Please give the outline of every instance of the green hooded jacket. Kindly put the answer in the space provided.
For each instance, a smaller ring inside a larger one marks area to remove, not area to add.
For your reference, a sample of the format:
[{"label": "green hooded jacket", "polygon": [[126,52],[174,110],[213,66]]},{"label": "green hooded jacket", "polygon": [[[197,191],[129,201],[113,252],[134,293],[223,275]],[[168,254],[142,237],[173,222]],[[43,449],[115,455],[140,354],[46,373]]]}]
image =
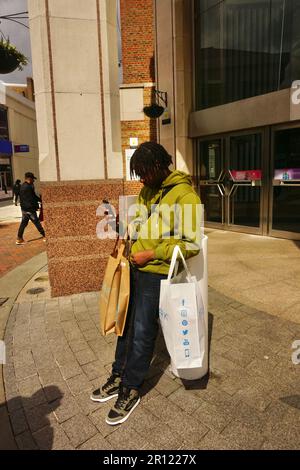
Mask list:
[{"label": "green hooded jacket", "polygon": [[142,267],[138,267],[140,271],[163,274],[168,274],[174,247],[179,244],[185,259],[196,255],[199,251],[201,232],[201,205],[199,196],[192,187],[192,180],[189,175],[181,171],[173,171],[163,182],[159,190],[145,186],[141,190],[138,199],[138,207],[135,220],[130,225],[131,238],[136,239],[131,248],[131,255],[146,250],[154,250],[156,258]]}]

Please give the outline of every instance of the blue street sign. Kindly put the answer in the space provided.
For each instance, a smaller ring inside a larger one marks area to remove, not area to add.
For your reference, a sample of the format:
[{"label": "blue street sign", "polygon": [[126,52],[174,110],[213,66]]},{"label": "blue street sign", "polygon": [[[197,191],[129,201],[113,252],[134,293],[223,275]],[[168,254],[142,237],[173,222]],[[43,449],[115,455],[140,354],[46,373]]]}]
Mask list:
[{"label": "blue street sign", "polygon": [[29,145],[25,144],[23,145],[14,145],[14,152],[16,153],[20,153],[29,152]]},{"label": "blue street sign", "polygon": [[10,141],[4,140],[0,140],[0,154],[11,155],[12,155],[12,143]]}]

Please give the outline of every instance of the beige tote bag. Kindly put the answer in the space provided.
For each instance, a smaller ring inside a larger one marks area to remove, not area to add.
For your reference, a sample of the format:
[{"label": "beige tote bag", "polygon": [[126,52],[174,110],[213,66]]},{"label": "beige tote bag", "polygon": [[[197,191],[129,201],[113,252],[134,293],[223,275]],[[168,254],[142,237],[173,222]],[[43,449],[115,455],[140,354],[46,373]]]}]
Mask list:
[{"label": "beige tote bag", "polygon": [[125,326],[130,294],[130,267],[129,262],[125,254],[127,248],[126,241],[123,240],[119,248],[115,247],[113,252],[109,257],[107,264],[100,295],[100,321],[101,333],[105,336],[111,333],[115,333],[118,336],[122,336]]}]

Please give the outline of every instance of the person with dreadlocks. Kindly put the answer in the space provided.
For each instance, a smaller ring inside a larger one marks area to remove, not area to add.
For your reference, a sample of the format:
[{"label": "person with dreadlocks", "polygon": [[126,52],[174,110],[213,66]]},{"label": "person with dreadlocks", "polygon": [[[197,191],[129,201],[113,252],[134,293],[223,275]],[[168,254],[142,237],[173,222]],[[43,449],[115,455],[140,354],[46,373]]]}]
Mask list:
[{"label": "person with dreadlocks", "polygon": [[[196,212],[200,207],[200,199],[192,187],[191,176],[181,171],[171,171],[172,158],[160,143],[146,142],[139,146],[131,158],[130,167],[131,174],[139,176],[143,186],[138,198],[139,211],[136,219],[132,225],[135,229],[135,233],[131,235],[132,242],[130,257],[131,268],[130,299],[126,325],[123,336],[118,338],[112,372],[106,383],[92,393],[91,400],[98,402],[105,402],[113,398],[118,398],[106,417],[106,424],[116,425],[126,421],[140,401],[140,390],[148,372],[153,355],[158,330],[160,281],[167,278],[174,247],[179,244],[185,259],[195,255],[199,252],[198,230]],[[183,224],[185,209],[191,220]],[[175,207],[173,218],[169,208]]]}]

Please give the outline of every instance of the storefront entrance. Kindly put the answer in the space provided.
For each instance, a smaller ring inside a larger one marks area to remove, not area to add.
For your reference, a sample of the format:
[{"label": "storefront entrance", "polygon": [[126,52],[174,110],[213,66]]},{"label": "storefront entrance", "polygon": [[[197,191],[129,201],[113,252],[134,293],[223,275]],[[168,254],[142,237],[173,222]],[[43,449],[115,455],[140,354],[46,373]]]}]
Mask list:
[{"label": "storefront entrance", "polygon": [[12,192],[13,186],[12,173],[11,162],[10,157],[4,157],[0,155],[0,200],[5,199],[12,198]]},{"label": "storefront entrance", "polygon": [[198,139],[197,144],[197,177],[198,187],[205,210],[205,226],[256,234],[274,236],[295,239],[300,239],[300,127],[296,128],[268,128],[205,139]]},{"label": "storefront entrance", "polygon": [[293,239],[300,239],[300,128],[282,128],[273,129],[273,145],[272,152],[273,156],[271,170],[271,174],[273,175],[271,192],[270,197],[270,234],[274,236],[283,237],[287,237]]},{"label": "storefront entrance", "polygon": [[200,176],[199,187],[202,202],[204,203],[206,224],[216,225],[224,229],[239,230],[253,233],[262,234],[262,214],[264,190],[262,160],[264,141],[263,131],[249,134],[232,135],[211,140],[206,140],[198,142],[199,167],[198,172]]}]

